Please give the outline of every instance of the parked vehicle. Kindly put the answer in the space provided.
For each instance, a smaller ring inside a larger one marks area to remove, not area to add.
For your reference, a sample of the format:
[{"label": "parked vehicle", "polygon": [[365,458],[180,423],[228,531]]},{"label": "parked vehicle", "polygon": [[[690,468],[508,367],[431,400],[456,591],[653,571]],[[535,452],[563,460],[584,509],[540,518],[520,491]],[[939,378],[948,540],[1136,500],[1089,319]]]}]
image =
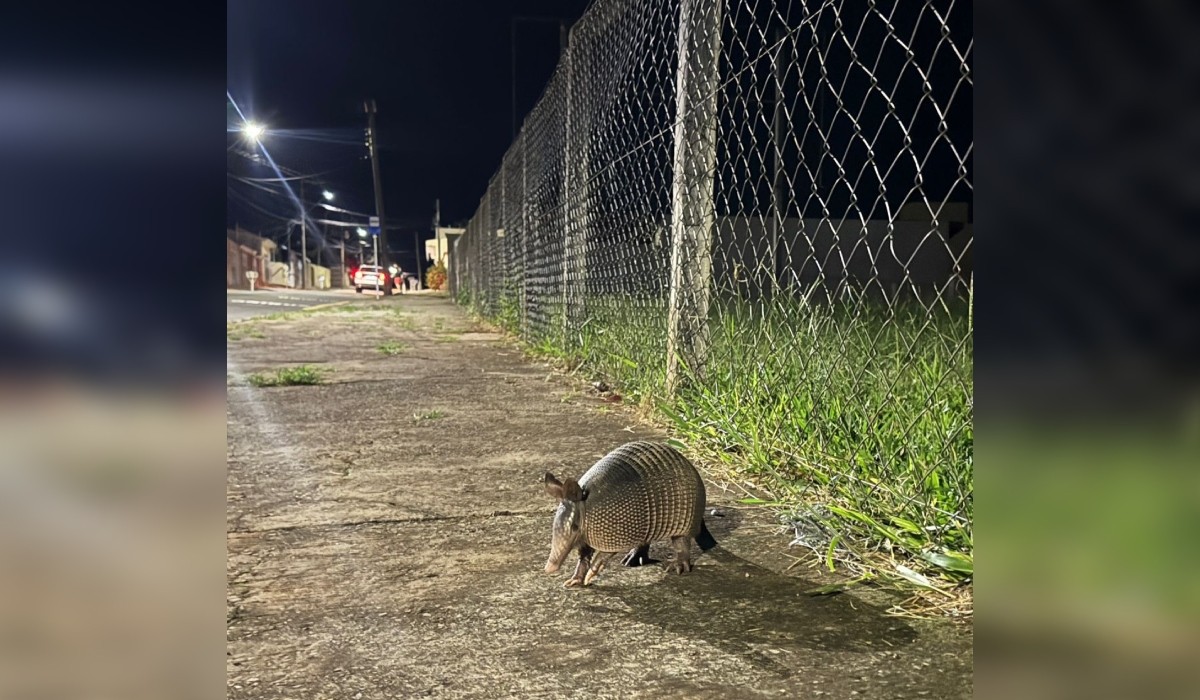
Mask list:
[{"label": "parked vehicle", "polygon": [[354,270],[353,281],[356,293],[361,293],[364,288],[371,290],[377,288],[381,291],[385,291],[388,286],[389,275],[386,270],[377,265],[363,265]]}]

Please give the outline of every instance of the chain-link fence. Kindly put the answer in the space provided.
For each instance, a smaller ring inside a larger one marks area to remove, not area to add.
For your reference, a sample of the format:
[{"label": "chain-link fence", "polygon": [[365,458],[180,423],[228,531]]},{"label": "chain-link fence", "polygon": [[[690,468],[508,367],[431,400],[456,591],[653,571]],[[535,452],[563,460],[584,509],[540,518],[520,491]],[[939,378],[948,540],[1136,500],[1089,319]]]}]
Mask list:
[{"label": "chain-link fence", "polygon": [[796,502],[819,503],[806,520],[829,539],[838,533],[872,533],[916,554],[934,544],[960,553],[971,550],[972,468],[972,38],[970,5],[959,0],[830,2],[727,0],[598,0],[571,31],[568,50],[493,179],[469,227],[451,252],[450,289],[463,302],[547,352],[575,359],[635,400],[654,401],[694,443]]}]

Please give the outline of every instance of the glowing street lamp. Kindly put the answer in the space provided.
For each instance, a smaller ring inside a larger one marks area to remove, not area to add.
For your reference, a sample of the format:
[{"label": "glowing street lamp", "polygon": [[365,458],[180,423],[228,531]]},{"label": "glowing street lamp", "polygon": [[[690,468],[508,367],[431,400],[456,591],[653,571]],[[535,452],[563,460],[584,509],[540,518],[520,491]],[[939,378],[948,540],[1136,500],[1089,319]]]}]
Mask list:
[{"label": "glowing street lamp", "polygon": [[247,138],[252,141],[257,142],[261,139],[265,132],[265,127],[259,124],[252,122],[246,122],[243,127],[243,131]]},{"label": "glowing street lamp", "polygon": [[[373,263],[377,267],[379,263],[378,248],[378,237],[372,237]],[[359,237],[365,241],[368,235],[368,231],[363,228],[359,227],[356,230]],[[377,278],[376,291],[379,292],[378,284],[379,282],[379,277],[377,272]],[[360,244],[360,258],[362,253]]]},{"label": "glowing street lamp", "polygon": [[334,198],[334,193],[325,189],[322,194],[326,201],[332,201]]}]

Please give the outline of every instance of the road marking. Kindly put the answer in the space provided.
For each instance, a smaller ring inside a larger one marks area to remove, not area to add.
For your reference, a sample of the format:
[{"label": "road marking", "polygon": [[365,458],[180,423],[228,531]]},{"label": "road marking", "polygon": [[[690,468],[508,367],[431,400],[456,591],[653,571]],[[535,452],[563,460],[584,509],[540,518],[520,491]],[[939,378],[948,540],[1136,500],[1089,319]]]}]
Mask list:
[{"label": "road marking", "polygon": [[253,300],[232,298],[228,300],[231,303],[235,303],[259,305],[288,307],[301,308],[305,308],[305,305],[301,304],[260,300]]}]

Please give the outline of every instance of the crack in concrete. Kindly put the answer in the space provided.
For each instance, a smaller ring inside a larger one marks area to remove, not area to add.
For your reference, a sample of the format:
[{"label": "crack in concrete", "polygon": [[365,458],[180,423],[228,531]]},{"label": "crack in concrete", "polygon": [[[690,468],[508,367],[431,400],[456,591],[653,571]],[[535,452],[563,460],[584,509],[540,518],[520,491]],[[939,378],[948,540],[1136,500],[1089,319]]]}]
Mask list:
[{"label": "crack in concrete", "polygon": [[227,535],[243,535],[315,529],[349,528],[360,526],[421,523],[426,522],[460,521],[498,517],[503,517],[533,515],[546,515],[546,511],[521,511],[495,510],[483,515],[468,515],[418,516],[402,518],[376,518],[343,522],[321,523],[309,523],[261,528],[231,529],[227,531]]}]

